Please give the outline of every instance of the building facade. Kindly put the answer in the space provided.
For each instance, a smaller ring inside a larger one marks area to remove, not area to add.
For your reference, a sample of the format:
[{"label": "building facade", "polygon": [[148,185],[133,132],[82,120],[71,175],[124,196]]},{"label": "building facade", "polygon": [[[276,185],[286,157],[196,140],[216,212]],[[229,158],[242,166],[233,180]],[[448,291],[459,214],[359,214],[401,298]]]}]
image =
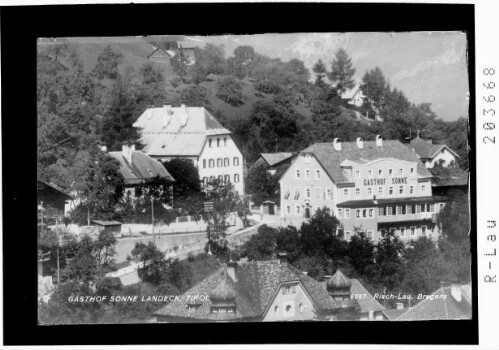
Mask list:
[{"label": "building facade", "polygon": [[244,194],[243,164],[244,160],[242,154],[231,137],[231,132],[225,128],[203,107],[187,107],[183,104],[179,107],[166,106],[155,108],[149,108],[139,117],[134,126],[140,128],[142,136],[141,142],[144,146],[143,151],[151,157],[162,162],[177,158],[190,159],[198,169],[200,178],[204,183],[217,179],[233,184],[235,192],[240,195]]},{"label": "building facade", "polygon": [[432,195],[432,175],[419,160],[415,153],[398,141],[390,140],[384,141],[378,136],[376,141],[365,142],[359,137],[356,142],[341,143],[338,138],[332,143],[317,143],[302,151],[280,179],[281,195],[281,224],[299,226],[304,220],[308,220],[319,208],[326,208],[337,217],[347,240],[358,231],[364,231],[376,242],[384,231],[393,231],[403,240],[407,241],[422,236],[437,237],[439,232],[436,223],[436,214],[443,208],[444,198]]},{"label": "building facade", "polygon": [[410,146],[412,150],[416,153],[423,163],[427,168],[433,168],[437,164],[441,163],[443,167],[447,167],[456,162],[457,154],[445,144],[433,144],[431,139],[424,140],[418,136],[416,138],[410,141]]}]

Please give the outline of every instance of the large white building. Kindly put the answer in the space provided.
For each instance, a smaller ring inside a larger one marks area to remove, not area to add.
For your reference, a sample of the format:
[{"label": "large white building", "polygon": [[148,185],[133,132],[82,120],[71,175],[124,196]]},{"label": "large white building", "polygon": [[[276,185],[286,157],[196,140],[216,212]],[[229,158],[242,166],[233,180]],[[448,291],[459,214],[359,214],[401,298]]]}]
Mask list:
[{"label": "large white building", "polygon": [[347,240],[359,230],[365,231],[375,242],[380,238],[383,231],[393,231],[403,240],[415,239],[424,235],[436,238],[439,232],[436,222],[436,214],[443,208],[444,198],[432,195],[432,175],[411,149],[398,141],[392,140],[384,141],[378,136],[376,141],[364,141],[359,137],[356,142],[340,142],[339,138],[330,143],[316,143],[301,152],[280,179],[281,199],[281,222],[285,225],[291,224],[297,226],[312,216],[317,209],[326,207],[339,219]]},{"label": "large white building", "polygon": [[205,183],[216,178],[226,181],[230,181],[234,186],[234,190],[240,195],[244,194],[243,171],[243,156],[231,137],[231,132],[225,128],[203,107],[187,107],[183,104],[179,107],[173,107],[169,105],[153,108],[149,108],[139,117],[133,126],[141,128],[141,142],[144,146],[143,151],[151,157],[160,161],[166,161],[176,158],[190,159],[198,169],[200,178]]}]

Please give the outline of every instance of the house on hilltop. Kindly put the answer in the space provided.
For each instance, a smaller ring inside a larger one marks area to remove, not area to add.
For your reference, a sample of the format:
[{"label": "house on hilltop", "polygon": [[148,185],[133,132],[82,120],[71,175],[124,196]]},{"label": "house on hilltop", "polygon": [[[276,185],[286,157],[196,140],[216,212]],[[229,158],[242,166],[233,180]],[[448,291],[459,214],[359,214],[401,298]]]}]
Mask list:
[{"label": "house on hilltop", "polygon": [[171,63],[171,58],[175,56],[175,52],[171,50],[166,50],[162,48],[159,47],[154,49],[154,51],[150,53],[146,58],[150,60],[157,63],[170,65]]},{"label": "house on hilltop", "polygon": [[441,161],[444,167],[448,167],[451,163],[456,162],[456,158],[459,157],[456,152],[455,152],[446,145],[444,144],[433,144],[431,139],[424,140],[418,136],[416,138],[410,141],[410,147],[418,156],[427,168],[432,168]]},{"label": "house on hilltop", "polygon": [[171,181],[175,181],[173,178],[160,162],[150,157],[146,154],[140,151],[135,150],[135,145],[122,145],[122,152],[109,152],[109,155],[115,159],[120,163],[120,172],[124,178],[125,186],[125,193],[129,191],[131,193],[132,197],[135,196],[135,190],[137,186],[156,177],[164,178]]},{"label": "house on hilltop", "polygon": [[[325,283],[319,282],[286,262],[284,254],[280,260],[258,261],[243,263],[230,262],[206,278],[201,282],[155,313],[158,322],[180,323],[207,322],[287,321],[311,320],[322,321],[355,320],[364,319],[381,320],[385,309],[361,285],[357,280],[347,278],[339,271]],[[365,299],[352,299],[350,294],[356,291],[367,292]]]},{"label": "house on hilltop", "polygon": [[187,107],[183,104],[179,107],[173,107],[169,104],[162,107],[149,108],[139,117],[134,126],[141,129],[141,142],[144,146],[143,151],[151,157],[162,162],[177,158],[190,159],[198,169],[201,180],[206,183],[215,179],[232,183],[237,194],[244,194],[243,173],[243,156],[233,140],[230,131],[225,128],[203,107]]}]

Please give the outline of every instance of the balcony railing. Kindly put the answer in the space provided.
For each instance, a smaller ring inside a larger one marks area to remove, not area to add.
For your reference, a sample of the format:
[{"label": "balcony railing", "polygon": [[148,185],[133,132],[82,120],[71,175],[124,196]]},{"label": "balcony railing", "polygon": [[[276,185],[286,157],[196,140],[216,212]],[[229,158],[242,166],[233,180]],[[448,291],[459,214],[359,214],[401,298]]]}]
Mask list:
[{"label": "balcony railing", "polygon": [[377,220],[379,223],[394,222],[409,221],[428,220],[432,220],[433,222],[434,215],[436,219],[436,214],[428,212],[420,212],[422,213],[408,214],[385,215],[382,216],[378,215]]}]

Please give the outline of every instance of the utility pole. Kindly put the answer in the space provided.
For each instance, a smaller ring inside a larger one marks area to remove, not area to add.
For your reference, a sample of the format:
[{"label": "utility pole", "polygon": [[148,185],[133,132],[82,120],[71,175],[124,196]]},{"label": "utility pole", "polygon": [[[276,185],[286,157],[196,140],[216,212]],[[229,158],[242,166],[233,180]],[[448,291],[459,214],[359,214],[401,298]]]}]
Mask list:
[{"label": "utility pole", "polygon": [[152,227],[153,241],[155,244],[155,240],[154,225],[154,204],[153,204],[154,202],[152,196],[151,198],[151,207],[152,223]]}]

